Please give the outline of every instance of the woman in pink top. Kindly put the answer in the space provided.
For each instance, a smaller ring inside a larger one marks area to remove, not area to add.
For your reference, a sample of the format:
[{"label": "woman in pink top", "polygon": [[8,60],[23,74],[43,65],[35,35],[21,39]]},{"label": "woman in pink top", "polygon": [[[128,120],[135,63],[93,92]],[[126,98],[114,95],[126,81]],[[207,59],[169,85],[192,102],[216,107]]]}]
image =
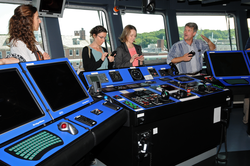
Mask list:
[{"label": "woman in pink top", "polygon": [[130,67],[143,65],[144,57],[142,54],[141,49],[142,48],[138,45],[134,44],[135,39],[137,35],[136,28],[132,25],[127,25],[123,30],[123,31],[119,39],[123,43],[117,48],[117,52],[115,60],[115,68]]}]

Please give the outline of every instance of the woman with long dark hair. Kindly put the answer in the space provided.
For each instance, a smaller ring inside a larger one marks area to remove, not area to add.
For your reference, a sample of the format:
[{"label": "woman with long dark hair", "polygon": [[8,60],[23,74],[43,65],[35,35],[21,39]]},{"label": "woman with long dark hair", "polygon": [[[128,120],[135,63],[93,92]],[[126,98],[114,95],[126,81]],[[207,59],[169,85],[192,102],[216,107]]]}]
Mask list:
[{"label": "woman with long dark hair", "polygon": [[39,25],[41,22],[40,18],[38,16],[38,12],[36,8],[34,6],[30,5],[22,5],[17,7],[14,11],[14,15],[10,18],[9,23],[9,34],[10,38],[9,39],[10,53],[6,58],[2,59],[0,59],[0,64],[6,64],[22,62],[31,61],[41,60],[46,59],[50,59],[50,56],[45,52],[44,51],[36,40],[35,36],[33,31],[38,31],[39,27]]}]

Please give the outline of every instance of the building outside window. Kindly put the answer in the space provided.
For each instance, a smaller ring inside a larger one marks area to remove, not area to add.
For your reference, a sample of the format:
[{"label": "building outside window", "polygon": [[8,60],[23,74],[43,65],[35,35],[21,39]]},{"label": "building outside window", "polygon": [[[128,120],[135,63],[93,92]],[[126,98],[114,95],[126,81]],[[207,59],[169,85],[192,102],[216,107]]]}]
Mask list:
[{"label": "building outside window", "polygon": [[74,50],[76,51],[76,56],[79,56],[79,50],[78,49]]},{"label": "building outside window", "polygon": [[70,49],[69,52],[69,56],[73,56],[73,50]]}]

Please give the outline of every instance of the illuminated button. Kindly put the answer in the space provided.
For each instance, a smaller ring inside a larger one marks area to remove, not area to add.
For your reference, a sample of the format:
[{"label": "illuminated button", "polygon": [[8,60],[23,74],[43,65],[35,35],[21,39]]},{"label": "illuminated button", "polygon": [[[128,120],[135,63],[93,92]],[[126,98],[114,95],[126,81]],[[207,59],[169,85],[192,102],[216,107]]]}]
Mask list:
[{"label": "illuminated button", "polygon": [[61,128],[66,128],[67,126],[64,122],[62,125],[61,123]]}]

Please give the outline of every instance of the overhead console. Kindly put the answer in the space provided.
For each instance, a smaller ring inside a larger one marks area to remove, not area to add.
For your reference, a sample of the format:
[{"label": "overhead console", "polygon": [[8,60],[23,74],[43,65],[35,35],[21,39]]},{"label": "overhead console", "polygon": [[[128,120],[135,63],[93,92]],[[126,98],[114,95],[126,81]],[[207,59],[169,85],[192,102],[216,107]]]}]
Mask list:
[{"label": "overhead console", "polygon": [[[9,165],[24,165],[29,166],[38,165],[74,165],[86,155],[93,148],[118,128],[124,124],[127,118],[126,113],[121,106],[112,109],[113,104],[103,100],[95,102],[77,75],[67,58],[60,59],[31,62],[17,64],[5,65],[0,65],[0,75],[2,80],[0,84],[2,88],[0,100],[2,106],[0,116],[0,163],[5,163]],[[62,158],[60,154],[67,155],[67,158]]]}]

